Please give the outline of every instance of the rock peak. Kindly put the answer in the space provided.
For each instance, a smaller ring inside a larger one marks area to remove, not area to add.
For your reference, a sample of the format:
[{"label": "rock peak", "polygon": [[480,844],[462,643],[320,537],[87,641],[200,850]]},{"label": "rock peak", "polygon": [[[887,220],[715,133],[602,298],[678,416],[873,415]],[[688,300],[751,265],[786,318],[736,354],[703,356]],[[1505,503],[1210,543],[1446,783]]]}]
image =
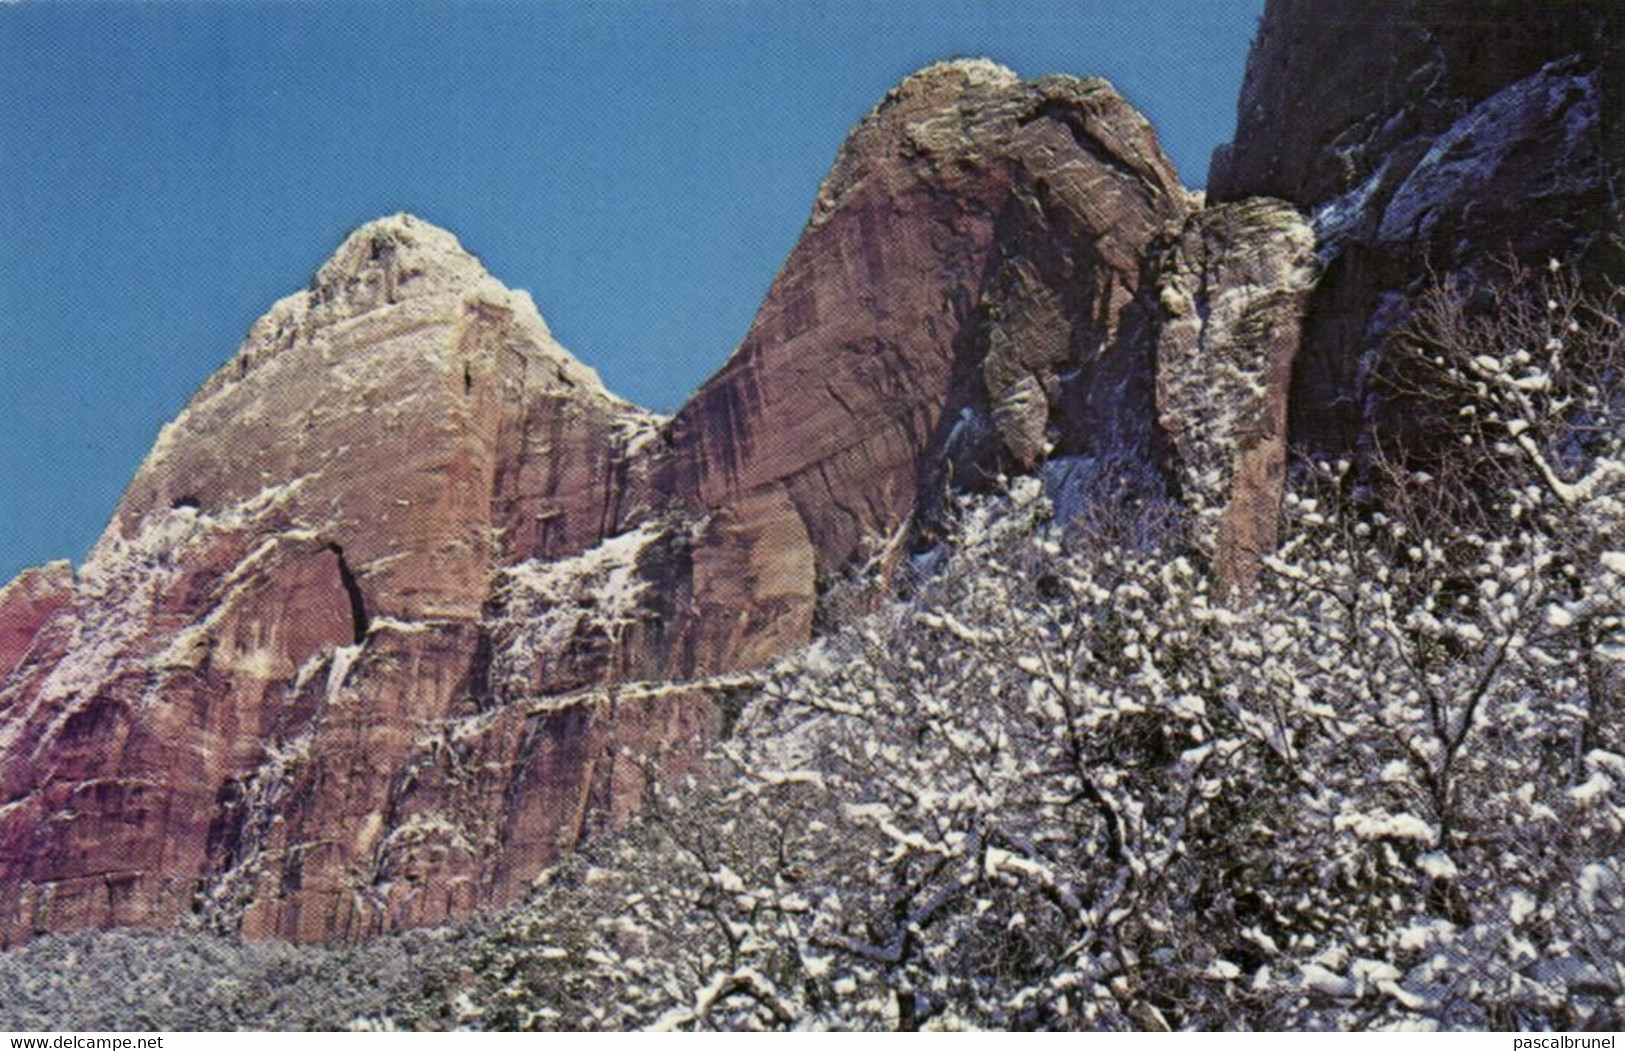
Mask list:
[{"label": "rock peak", "polygon": [[414,235],[424,235],[448,239],[455,242],[456,238],[451,232],[407,211],[401,211],[396,213],[377,217],[364,223],[353,231],[351,236],[368,235],[398,236],[408,238]]},{"label": "rock peak", "polygon": [[971,85],[996,88],[1013,86],[1021,82],[1019,75],[1006,66],[984,57],[960,57],[931,63],[904,78],[894,90],[901,92],[956,77]]},{"label": "rock peak", "polygon": [[1185,195],[1176,172],[1160,148],[1149,122],[1105,78],[1050,75],[1025,81],[1011,69],[985,58],[962,58],[932,63],[903,79],[884,96],[847,135],[817,197],[809,225],[819,227],[885,158],[898,157],[921,180],[953,193],[966,171],[1005,164],[1013,149],[1034,138],[1033,122],[1064,125],[1076,144],[1088,142],[1091,156],[1106,156],[1130,170],[1153,197]]},{"label": "rock peak", "polygon": [[933,62],[907,75],[888,90],[852,131],[854,135],[875,124],[887,113],[900,105],[911,110],[949,105],[970,95],[974,97],[1003,93],[1019,88],[1024,82],[1016,72],[987,58],[956,58]]},{"label": "rock peak", "polygon": [[308,290],[312,306],[334,305],[343,313],[352,315],[410,298],[460,291],[493,279],[452,233],[405,212],[372,220],[353,231],[315,275]]},{"label": "rock peak", "polygon": [[373,219],[354,229],[345,239],[333,259],[350,256],[358,252],[371,253],[375,247],[385,246],[440,260],[452,261],[468,260],[479,266],[478,260],[462,246],[456,235],[448,230],[408,212],[401,212]]},{"label": "rock peak", "polygon": [[511,319],[514,331],[507,343],[522,355],[538,357],[584,394],[611,397],[595,372],[557,343],[529,293],[505,286],[449,231],[404,211],[372,220],[354,229],[315,273],[306,288],[279,301],[253,325],[238,350],[234,367],[217,373],[201,390],[197,399],[205,399],[297,346],[327,341],[332,332],[372,314],[368,326],[411,329],[430,320],[449,322],[466,310],[487,309]]}]

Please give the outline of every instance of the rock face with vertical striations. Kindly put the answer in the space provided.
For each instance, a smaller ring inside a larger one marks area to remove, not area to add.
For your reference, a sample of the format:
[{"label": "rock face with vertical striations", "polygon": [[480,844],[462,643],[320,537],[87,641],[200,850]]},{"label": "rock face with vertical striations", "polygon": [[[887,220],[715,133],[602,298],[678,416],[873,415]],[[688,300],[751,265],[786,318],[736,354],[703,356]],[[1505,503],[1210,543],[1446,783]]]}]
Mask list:
[{"label": "rock face with vertical striations", "polygon": [[813,216],[740,348],[673,419],[657,484],[706,522],[693,553],[693,617],[674,667],[699,671],[759,659],[809,635],[816,589],[906,525],[948,482],[975,487],[1006,467],[1031,468],[1050,451],[1129,460],[1152,472],[1152,379],[1146,352],[1143,267],[1151,242],[1187,211],[1188,200],[1147,122],[1104,81],[1054,77],[1028,82],[985,60],[934,65],[902,82],[853,131],[819,193]]},{"label": "rock face with vertical striations", "polygon": [[618,400],[554,341],[528,297],[500,286],[446,233],[405,215],[375,222],[354,233],[305,290],[277,304],[157,442],[79,576],[20,581],[5,593],[6,659],[16,665],[0,687],[0,941],[65,927],[195,923],[252,936],[324,941],[449,920],[516,897],[562,851],[634,810],[651,767],[678,775],[722,729],[739,675],[810,639],[818,589],[910,525],[926,484],[947,484],[946,461],[969,473],[1033,467],[1051,450],[1130,461],[1154,476],[1147,261],[1152,241],[1190,207],[1148,124],[1104,82],[1054,78],[1027,83],[989,62],[936,65],[905,81],[855,129],[750,333],[723,369],[669,422]]},{"label": "rock face with vertical striations", "polygon": [[[422,753],[466,716],[478,717],[487,602],[499,567],[574,555],[599,543],[615,513],[617,471],[631,441],[654,421],[615,397],[554,342],[528,297],[502,288],[444,232],[404,215],[370,224],[352,235],[306,290],[277,304],[175,422],[164,429],[58,614],[46,622],[0,695],[0,934],[10,941],[34,929],[113,924],[171,925],[188,916],[251,933],[312,940],[447,919],[488,898],[493,858],[508,846],[546,856],[542,830],[502,828],[499,813],[470,828],[417,801],[409,789]],[[500,760],[510,781],[531,775],[532,747],[516,738]],[[609,746],[597,730],[568,740],[581,753]],[[591,760],[573,756],[572,774],[591,778]],[[554,794],[587,791],[559,777]]]},{"label": "rock face with vertical striations", "polygon": [[1618,192],[1625,154],[1617,3],[1603,0],[1550,4],[1526,0],[1269,0],[1250,55],[1234,141],[1216,151],[1209,177],[1208,200],[1221,203],[1263,194],[1284,199],[1310,215],[1326,270],[1311,303],[1292,392],[1292,439],[1323,452],[1351,451],[1386,412],[1367,381],[1388,335],[1403,322],[1414,294],[1435,276],[1485,277],[1508,252],[1526,261],[1557,257],[1593,272],[1618,271],[1622,243]]},{"label": "rock face with vertical striations", "polygon": [[1089,505],[1123,513],[1179,495],[1222,589],[1244,598],[1274,534],[1289,441],[1345,452],[1381,418],[1364,376],[1428,269],[1470,274],[1504,249],[1608,259],[1620,150],[1611,4],[1270,0],[1252,55],[1234,143],[1216,155],[1208,205],[1181,187],[1149,124],[1103,80],[1026,80],[981,59],[936,64],[902,81],[852,132],[820,190],[810,220],[741,345],[673,418],[659,418],[617,398],[554,341],[529,297],[498,285],[450,234],[403,215],[356,230],[306,289],[276,304],[180,416],[163,430],[84,567],[42,566],[0,590],[0,944],[71,927],[196,925],[252,936],[324,941],[443,922],[516,899],[560,855],[636,810],[650,775],[681,781],[726,727],[755,670],[812,637],[821,592],[860,568],[882,579],[912,543],[930,541],[947,492],[986,489],[1011,472],[1041,474],[1063,518]]},{"label": "rock face with vertical striations", "polygon": [[1277,517],[1286,475],[1288,390],[1309,298],[1318,274],[1314,234],[1302,216],[1284,202],[1257,197],[1241,203],[1217,205],[1193,215],[1160,263],[1158,291],[1161,316],[1156,350],[1158,418],[1173,443],[1182,498],[1193,519],[1193,545],[1213,560],[1219,591],[1246,595],[1256,579],[1260,556],[1275,549]]}]

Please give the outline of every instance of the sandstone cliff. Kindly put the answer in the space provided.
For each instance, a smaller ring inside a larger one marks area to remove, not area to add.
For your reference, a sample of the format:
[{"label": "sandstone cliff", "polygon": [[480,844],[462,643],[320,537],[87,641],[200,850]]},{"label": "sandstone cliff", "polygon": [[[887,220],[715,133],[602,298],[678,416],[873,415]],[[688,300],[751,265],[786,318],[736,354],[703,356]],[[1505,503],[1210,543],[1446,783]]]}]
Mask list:
[{"label": "sandstone cliff", "polygon": [[1287,204],[1265,197],[1207,208],[1192,217],[1159,264],[1160,320],[1156,350],[1158,420],[1172,440],[1183,502],[1192,519],[1192,544],[1213,561],[1219,590],[1248,593],[1259,569],[1259,557],[1273,550],[1286,469],[1288,388],[1310,295],[1318,276],[1314,234],[1302,216]]},{"label": "sandstone cliff", "polygon": [[[170,925],[188,916],[252,933],[316,939],[458,916],[493,894],[495,858],[507,850],[538,865],[557,850],[561,823],[509,827],[505,795],[551,761],[565,769],[534,793],[565,816],[582,808],[598,755],[619,732],[581,715],[560,759],[519,733],[497,739],[470,777],[497,766],[486,810],[446,811],[409,790],[426,753],[480,714],[487,601],[499,567],[575,555],[599,542],[614,515],[616,467],[654,420],[618,399],[555,343],[527,296],[501,288],[444,232],[402,215],[357,230],[305,290],[277,304],[154,446],[59,613],[44,618],[38,601],[19,616],[35,636],[0,696],[0,936],[11,940],[34,928],[116,924]],[[659,714],[660,736],[681,710]]]},{"label": "sandstone cliff", "polygon": [[740,348],[673,420],[660,447],[657,484],[707,523],[693,556],[694,620],[674,667],[703,670],[756,661],[808,637],[817,588],[901,529],[953,471],[960,484],[979,485],[1005,466],[1031,468],[1049,452],[1128,461],[1152,474],[1152,384],[1145,338],[1142,269],[1152,240],[1187,210],[1186,198],[1148,123],[1104,81],[1053,77],[1026,83],[992,62],[966,61],[932,66],[901,83],[852,133],[819,193],[813,216]]},{"label": "sandstone cliff", "polygon": [[453,919],[517,898],[552,860],[637,808],[651,771],[675,781],[725,728],[752,670],[811,638],[821,593],[853,571],[887,572],[911,546],[929,543],[945,492],[986,488],[1007,473],[1039,473],[1064,517],[1092,506],[1127,518],[1182,499],[1191,543],[1233,601],[1244,601],[1274,534],[1289,442],[1345,452],[1380,419],[1365,373],[1430,268],[1470,273],[1505,248],[1606,258],[1621,137],[1605,5],[1573,4],[1545,18],[1498,0],[1466,31],[1458,2],[1271,0],[1251,57],[1235,142],[1216,155],[1208,205],[1181,187],[1149,124],[1104,81],[1054,77],[1027,82],[985,60],[939,63],[903,81],[852,131],[744,342],[672,419],[619,400],[553,340],[529,296],[501,287],[444,231],[401,215],[356,230],[305,289],[275,305],[154,446],[85,566],[32,569],[0,592],[0,944],[61,927],[198,924],[259,938],[344,939]]}]

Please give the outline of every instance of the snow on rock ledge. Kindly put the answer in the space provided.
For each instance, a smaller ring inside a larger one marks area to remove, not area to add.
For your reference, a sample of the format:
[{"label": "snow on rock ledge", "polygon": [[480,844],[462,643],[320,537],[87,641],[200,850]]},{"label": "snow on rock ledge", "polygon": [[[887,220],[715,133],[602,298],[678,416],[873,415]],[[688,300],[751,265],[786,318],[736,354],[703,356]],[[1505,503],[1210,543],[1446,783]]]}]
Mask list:
[{"label": "snow on rock ledge", "polygon": [[[805,232],[736,354],[675,418],[664,422],[619,400],[555,342],[528,296],[502,288],[446,233],[405,215],[358,229],[304,289],[277,304],[160,438],[124,497],[102,547],[112,589],[86,589],[37,633],[26,668],[0,684],[0,797],[17,804],[0,815],[0,943],[43,929],[194,922],[254,936],[327,941],[446,921],[519,895],[546,863],[637,806],[649,770],[684,771],[719,730],[723,702],[692,681],[762,665],[810,638],[819,590],[908,528],[924,492],[935,492],[945,419],[999,406],[998,447],[966,449],[967,477],[1011,454],[1025,461],[1068,419],[1060,454],[1122,454],[1148,467],[1151,407],[1142,265],[1149,244],[1190,206],[1148,123],[1104,81],[1053,77],[1027,83],[986,62],[951,62],[910,77],[848,137]],[[143,539],[189,523],[207,525],[149,557]],[[283,495],[238,515],[265,490]],[[665,684],[633,695],[628,679]]]},{"label": "snow on rock ledge", "polygon": [[1157,346],[1157,402],[1160,425],[1173,438],[1184,499],[1196,518],[1196,542],[1213,558],[1220,589],[1248,594],[1259,570],[1259,557],[1274,550],[1279,507],[1285,480],[1288,388],[1309,297],[1319,273],[1313,229],[1297,211],[1282,202],[1260,198],[1199,211],[1187,224],[1164,261],[1158,289],[1162,315]]},{"label": "snow on rock ledge", "polygon": [[[472,890],[425,898],[406,881],[385,892],[356,887],[355,873],[372,852],[421,840],[395,834],[403,772],[439,724],[480,704],[482,612],[503,565],[575,555],[616,527],[628,443],[652,429],[648,415],[613,396],[554,339],[528,295],[501,287],[448,233],[405,214],[372,222],[351,234],[305,290],[279,301],[155,443],[74,587],[65,566],[39,586],[27,579],[6,590],[0,610],[29,640],[0,685],[0,797],[13,804],[0,817],[0,945],[40,928],[173,924],[183,917],[249,934],[305,940],[360,936],[388,925],[440,922],[477,904]],[[469,881],[493,860],[463,855],[459,877]],[[289,755],[270,792],[266,758]]]}]

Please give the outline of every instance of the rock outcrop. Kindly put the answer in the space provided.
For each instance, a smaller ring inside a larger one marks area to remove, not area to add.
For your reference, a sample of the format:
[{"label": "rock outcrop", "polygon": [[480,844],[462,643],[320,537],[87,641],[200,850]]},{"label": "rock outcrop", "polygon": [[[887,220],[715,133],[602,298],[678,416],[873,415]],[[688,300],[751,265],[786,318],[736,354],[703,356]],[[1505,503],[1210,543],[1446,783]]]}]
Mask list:
[{"label": "rock outcrop", "polygon": [[945,492],[985,488],[1011,472],[1041,473],[1064,517],[1085,504],[1132,510],[1180,495],[1221,590],[1244,600],[1274,535],[1289,442],[1346,452],[1381,419],[1364,374],[1430,270],[1468,273],[1502,250],[1607,256],[1621,146],[1609,5],[1400,0],[1351,7],[1324,0],[1271,0],[1251,57],[1235,142],[1216,156],[1207,205],[1181,187],[1149,124],[1104,81],[1051,77],[1029,82],[980,59],[936,64],[902,82],[854,129],[820,190],[811,218],[741,346],[672,419],[620,401],[554,340],[529,297],[500,286],[445,232],[404,215],[356,231],[303,291],[276,304],[157,442],[85,566],[34,569],[0,592],[0,944],[64,927],[193,923],[252,936],[324,941],[442,922],[515,899],[559,855],[635,810],[652,775],[681,780],[734,714],[752,671],[812,637],[821,592],[858,569],[879,575],[932,531]]},{"label": "rock outcrop", "polygon": [[1129,460],[1152,472],[1152,403],[1142,271],[1151,242],[1187,211],[1188,200],[1147,122],[1104,81],[1051,77],[1028,83],[985,60],[934,65],[904,81],[854,130],[821,188],[811,220],[740,348],[673,420],[658,485],[710,524],[693,557],[693,593],[698,612],[677,667],[702,671],[732,664],[729,654],[767,655],[808,636],[817,589],[902,527],[948,480],[975,487],[1007,466],[1030,468],[1050,452]]},{"label": "rock outcrop", "polygon": [[[118,924],[169,925],[189,916],[254,933],[313,940],[449,918],[486,899],[503,850],[541,862],[560,850],[558,827],[503,825],[504,813],[447,816],[410,787],[426,749],[479,712],[490,584],[499,567],[574,555],[599,543],[615,516],[617,471],[633,441],[657,422],[615,397],[554,342],[527,296],[501,288],[444,231],[400,216],[358,230],[304,291],[277,304],[179,418],[164,429],[72,589],[71,602],[42,626],[0,696],[0,938],[14,939],[36,928]],[[567,734],[565,768],[544,793],[563,814],[594,785],[594,764],[619,734],[582,715],[591,732]],[[496,799],[558,757],[511,733],[502,742]]]},{"label": "rock outcrop", "polygon": [[1273,550],[1286,473],[1288,389],[1309,299],[1319,272],[1314,235],[1305,219],[1289,205],[1265,197],[1219,205],[1194,214],[1161,262],[1158,289],[1162,315],[1156,348],[1158,420],[1173,442],[1183,503],[1192,517],[1194,546],[1212,559],[1219,592],[1249,595],[1259,569],[1259,557]]},{"label": "rock outcrop", "polygon": [[1385,412],[1368,381],[1387,337],[1404,321],[1410,300],[1428,282],[1443,275],[1488,276],[1496,257],[1557,258],[1594,271],[1617,271],[1622,246],[1618,192],[1625,154],[1617,4],[1602,0],[1551,5],[1527,0],[1385,0],[1350,5],[1339,0],[1269,0],[1250,55],[1234,141],[1216,151],[1208,180],[1208,200],[1223,203],[1261,195],[1282,198],[1310,215],[1326,272],[1313,296],[1291,394],[1291,440],[1327,454],[1352,451]]},{"label": "rock outcrop", "polygon": [[26,659],[39,631],[54,615],[71,601],[73,590],[72,565],[64,560],[26,569],[0,591],[0,681],[2,681]]},{"label": "rock outcrop", "polygon": [[1148,124],[1104,82],[1054,78],[1028,83],[987,62],[936,65],[905,81],[854,131],[822,189],[813,216],[743,345],[672,421],[619,401],[553,340],[529,298],[501,287],[446,233],[405,215],[357,230],[304,291],[277,304],[158,440],[76,581],[58,570],[5,591],[7,676],[0,687],[0,942],[66,926],[202,924],[257,937],[326,940],[449,920],[518,896],[552,859],[635,808],[651,768],[676,777],[724,726],[738,675],[809,639],[818,589],[906,528],[948,457],[965,474],[1035,466],[1050,450],[1133,463],[1154,476],[1148,259],[1152,242],[1190,207]]}]

